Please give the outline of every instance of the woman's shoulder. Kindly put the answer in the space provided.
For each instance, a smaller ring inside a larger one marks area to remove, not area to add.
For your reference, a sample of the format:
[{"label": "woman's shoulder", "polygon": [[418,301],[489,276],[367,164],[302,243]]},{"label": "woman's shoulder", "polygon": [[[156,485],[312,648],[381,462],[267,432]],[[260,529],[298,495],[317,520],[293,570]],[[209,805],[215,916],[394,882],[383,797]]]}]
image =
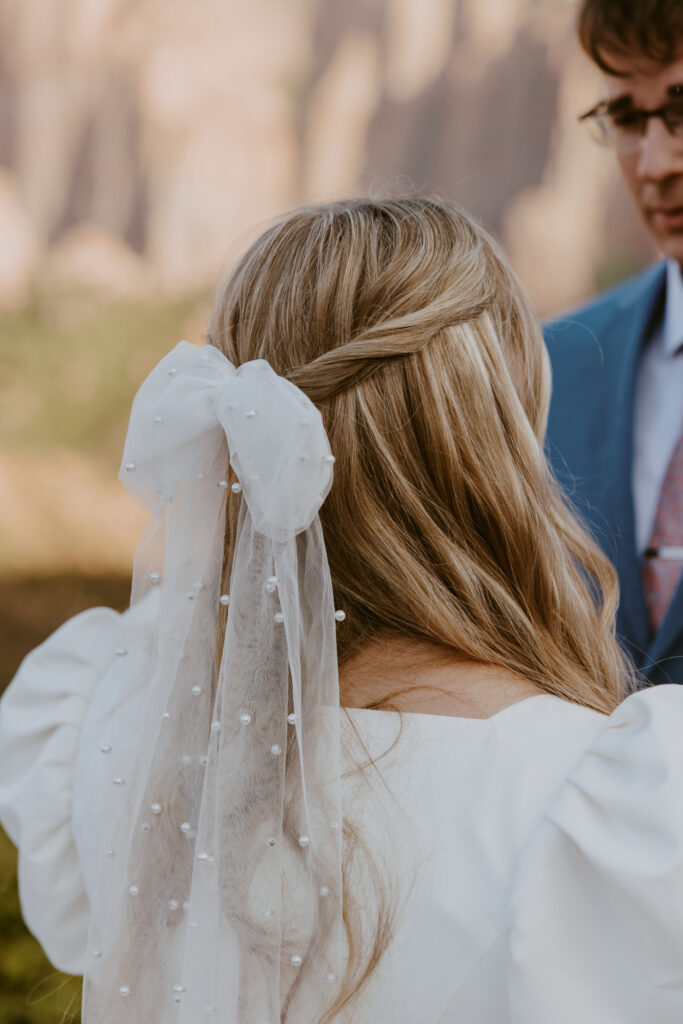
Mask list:
[{"label": "woman's shoulder", "polygon": [[[589,824],[597,807],[610,812],[610,820],[617,820],[617,809],[626,818],[652,830],[660,818],[666,819],[668,810],[683,801],[683,688],[675,685],[659,685],[630,694],[609,716],[594,715],[591,741],[569,774],[562,792],[547,814],[549,820],[563,821],[567,827],[572,820],[576,829]],[[677,815],[680,819],[681,834],[683,838],[683,815]]]},{"label": "woman's shoulder", "polygon": [[534,696],[507,707],[490,719],[500,737],[522,749],[527,748],[541,771],[542,763],[537,756],[543,751],[546,755],[546,764],[554,759],[550,752],[564,750],[575,753],[576,759],[567,766],[567,781],[572,789],[580,785],[591,789],[595,786],[616,788],[625,785],[632,796],[638,790],[637,781],[646,786],[647,780],[664,775],[670,784],[683,787],[683,688],[674,684],[653,686],[628,695],[610,715],[549,695]]},{"label": "woman's shoulder", "polygon": [[145,600],[123,614],[106,607],[92,608],[71,618],[26,656],[0,700],[0,823],[19,850],[19,872],[22,909],[27,925],[40,941],[55,966],[70,973],[80,973],[89,920],[89,903],[83,876],[87,865],[81,862],[73,828],[76,788],[91,789],[95,774],[91,764],[85,766],[78,781],[76,769],[84,727],[99,703],[107,702],[107,675],[127,652],[126,645],[132,636],[148,635],[154,610]]},{"label": "woman's shoulder", "polygon": [[550,696],[534,697],[506,709],[492,719],[498,735],[501,761],[510,774],[501,784],[511,805],[528,802],[528,794],[534,793],[539,816],[534,823],[531,812],[526,819],[531,836],[551,827],[589,856],[615,845],[614,859],[625,865],[628,857],[647,847],[653,864],[659,854],[668,855],[674,834],[683,866],[683,687],[663,684],[632,693],[609,715]]},{"label": "woman's shoulder", "polygon": [[72,774],[81,726],[92,696],[121,642],[120,616],[110,608],[93,608],[72,618],[26,656],[0,701],[0,822],[19,850],[18,868],[23,916],[56,967],[75,974],[81,969],[89,912],[79,863],[71,832]]},{"label": "woman's shoulder", "polygon": [[[519,860],[512,894],[514,979],[512,997],[527,1009],[527,1021],[554,1019],[553,1014],[564,998],[571,1009],[571,1019],[677,1021],[683,1014],[683,916],[675,909],[683,905],[683,688],[666,684],[632,694],[610,715],[602,720],[595,735],[544,812]],[[630,973],[622,968],[630,963],[638,968]]]}]

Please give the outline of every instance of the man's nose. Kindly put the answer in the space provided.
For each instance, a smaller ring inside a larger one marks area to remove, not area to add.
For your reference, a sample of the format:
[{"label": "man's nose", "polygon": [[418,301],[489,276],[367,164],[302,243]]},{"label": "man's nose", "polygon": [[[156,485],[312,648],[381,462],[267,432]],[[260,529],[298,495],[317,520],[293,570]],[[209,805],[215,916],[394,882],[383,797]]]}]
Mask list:
[{"label": "man's nose", "polygon": [[650,118],[640,143],[637,169],[638,177],[644,181],[660,181],[674,174],[683,172],[683,140],[672,137],[663,122],[658,118]]}]

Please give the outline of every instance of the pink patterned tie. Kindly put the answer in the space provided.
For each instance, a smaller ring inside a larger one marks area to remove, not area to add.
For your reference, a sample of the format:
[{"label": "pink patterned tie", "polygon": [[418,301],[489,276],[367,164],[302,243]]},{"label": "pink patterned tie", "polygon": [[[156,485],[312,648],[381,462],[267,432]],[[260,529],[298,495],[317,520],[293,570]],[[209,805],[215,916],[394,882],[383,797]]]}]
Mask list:
[{"label": "pink patterned tie", "polygon": [[683,435],[681,434],[668,466],[660,495],[650,546],[647,550],[643,568],[643,584],[652,627],[656,633],[661,625],[680,580],[683,566]]}]

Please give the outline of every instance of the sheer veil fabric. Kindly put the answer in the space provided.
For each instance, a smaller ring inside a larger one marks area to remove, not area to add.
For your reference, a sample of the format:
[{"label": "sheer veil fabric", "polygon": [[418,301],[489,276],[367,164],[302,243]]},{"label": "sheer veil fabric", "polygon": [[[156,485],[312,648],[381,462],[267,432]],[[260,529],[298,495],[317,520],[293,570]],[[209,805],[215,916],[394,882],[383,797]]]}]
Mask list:
[{"label": "sheer veil fabric", "polygon": [[[114,711],[143,686],[146,695],[133,758],[122,759],[120,738],[113,734],[102,747],[109,767],[84,982],[84,1023],[268,1024],[317,1021],[335,997],[343,968],[339,703],[335,630],[338,622],[318,512],[331,486],[334,462],[320,414],[305,395],[261,359],[235,368],[218,349],[181,343],[149,374],[134,400],[120,476],[133,497],[152,511],[135,556],[131,603],[158,601],[153,648],[134,672],[133,637],[119,651],[109,704]],[[240,504],[229,595],[220,593],[227,500]]]}]

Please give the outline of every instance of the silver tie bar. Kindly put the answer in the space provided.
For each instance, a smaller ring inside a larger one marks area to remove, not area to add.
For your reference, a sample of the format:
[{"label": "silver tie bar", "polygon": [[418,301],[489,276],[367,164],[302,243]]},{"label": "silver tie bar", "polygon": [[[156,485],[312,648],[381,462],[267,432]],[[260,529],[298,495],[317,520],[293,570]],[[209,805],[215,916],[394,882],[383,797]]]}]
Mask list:
[{"label": "silver tie bar", "polygon": [[683,546],[665,545],[657,547],[648,547],[645,553],[645,558],[657,558],[668,561],[683,561]]}]

